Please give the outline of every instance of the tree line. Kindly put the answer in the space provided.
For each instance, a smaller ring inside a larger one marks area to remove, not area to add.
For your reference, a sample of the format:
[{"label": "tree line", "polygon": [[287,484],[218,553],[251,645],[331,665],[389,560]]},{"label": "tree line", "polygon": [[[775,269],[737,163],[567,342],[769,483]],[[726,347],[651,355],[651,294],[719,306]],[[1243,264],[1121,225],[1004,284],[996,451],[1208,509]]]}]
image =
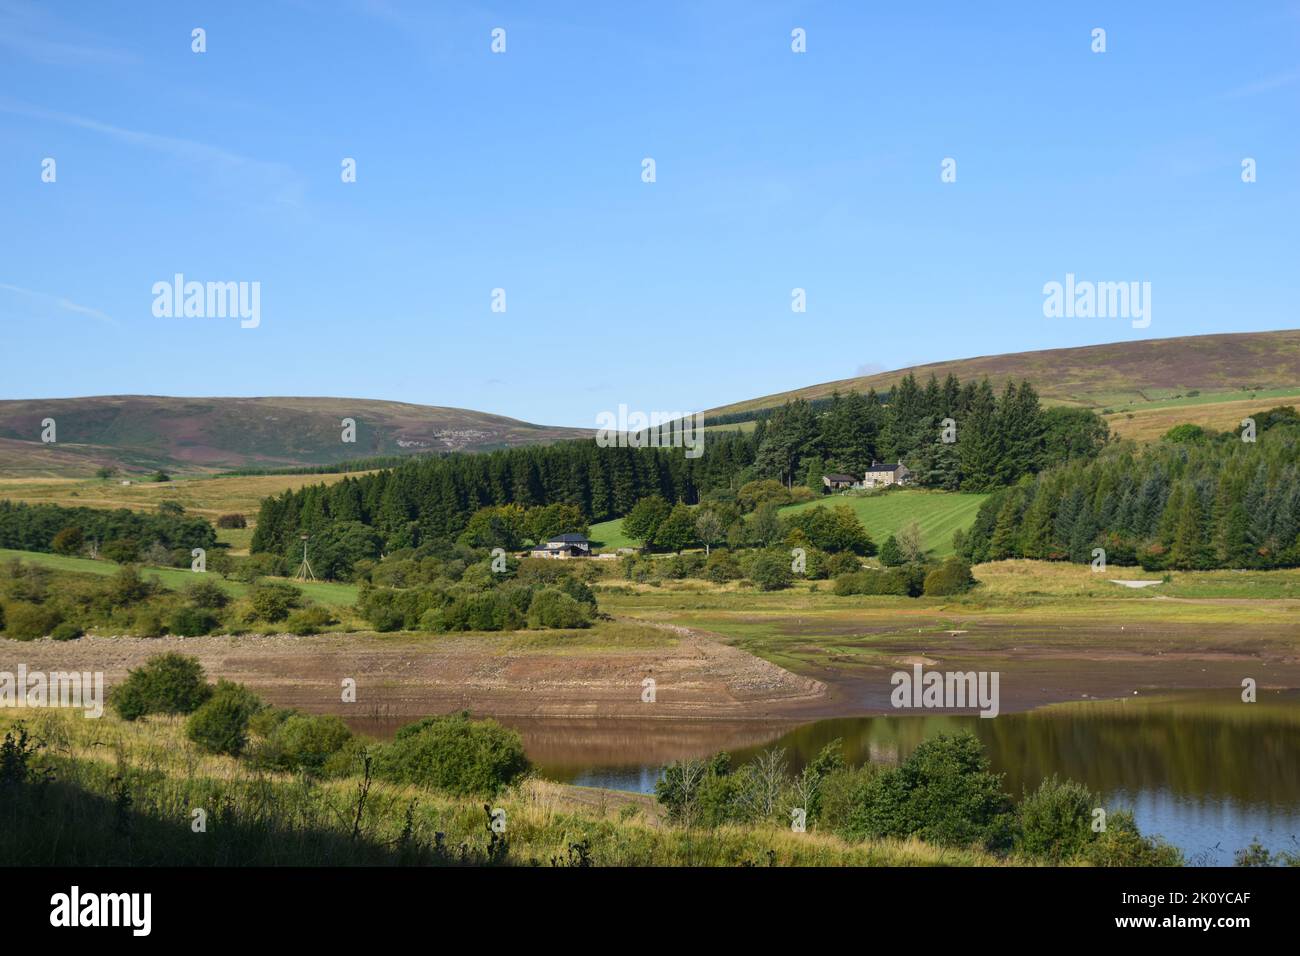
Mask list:
[{"label": "tree line", "polygon": [[[1105,422],[1087,409],[1043,409],[1030,383],[1008,384],[999,398],[988,381],[963,385],[951,374],[942,384],[932,376],[923,388],[910,373],[884,403],[874,391],[836,395],[816,403],[793,400],[758,422],[750,433],[733,430],[710,431],[704,456],[688,459],[680,448],[599,447],[592,439],[407,461],[395,468],[286,492],[262,502],[251,550],[284,554],[301,547],[299,535],[314,536],[345,523],[374,530],[384,552],[461,536],[481,509],[515,505],[528,509],[557,504],[569,505],[592,523],[628,515],[641,500],[655,495],[667,502],[694,505],[711,492],[735,490],[764,478],[789,485],[802,481],[820,492],[823,471],[843,470],[860,475],[875,459],[904,459],[922,485],[947,489],[988,490],[1059,462],[1095,455],[1108,439]],[[943,442],[944,419],[955,420],[955,442]]]},{"label": "tree line", "polygon": [[92,545],[111,551],[107,556],[111,557],[123,548],[109,549],[110,544],[122,544],[129,553],[123,557],[134,558],[138,552],[156,546],[169,550],[212,549],[216,544],[215,530],[208,521],[171,510],[154,513],[140,513],[123,509],[107,510],[82,507],[70,508],[52,504],[31,504],[0,500],[0,547],[17,550],[76,554]]},{"label": "tree line", "polygon": [[988,491],[1060,462],[1094,456],[1109,439],[1106,422],[1090,410],[1065,407],[1043,409],[1036,391],[1029,382],[1008,382],[999,396],[987,379],[963,384],[951,373],[941,384],[933,374],[923,387],[910,372],[883,402],[874,390],[832,396],[820,415],[804,400],[791,401],[755,427],[759,440],[756,458],[758,476],[779,479],[789,486],[801,482],[818,491],[825,472],[841,472],[861,476],[874,461],[903,462],[919,485],[947,490]]},{"label": "tree line", "polygon": [[1144,566],[1147,570],[1288,567],[1300,565],[1300,418],[1292,407],[1280,407],[1255,416],[1255,442],[1241,429],[1217,434],[1193,425],[1180,425],[1149,446],[1118,445],[1093,460],[1053,468],[995,493],[984,502],[969,533],[962,538],[959,550],[973,562],[1018,558],[1091,562],[1101,556],[1093,551],[1101,548],[1107,563]]}]

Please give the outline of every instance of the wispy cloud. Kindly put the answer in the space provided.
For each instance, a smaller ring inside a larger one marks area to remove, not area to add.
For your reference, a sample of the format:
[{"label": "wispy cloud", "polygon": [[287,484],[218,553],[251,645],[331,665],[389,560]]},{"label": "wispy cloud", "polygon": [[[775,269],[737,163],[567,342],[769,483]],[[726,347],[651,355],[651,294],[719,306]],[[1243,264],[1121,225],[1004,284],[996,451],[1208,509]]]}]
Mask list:
[{"label": "wispy cloud", "polygon": [[1271,92],[1294,84],[1300,80],[1300,67],[1290,70],[1275,74],[1253,83],[1236,88],[1221,95],[1218,99],[1234,99],[1259,95]]},{"label": "wispy cloud", "polygon": [[295,206],[302,204],[304,182],[291,167],[285,164],[254,159],[223,148],[188,139],[119,127],[92,118],[40,109],[10,100],[0,99],[0,113],[27,117],[94,132],[133,146],[169,155],[181,161],[206,166],[231,185],[252,185],[271,191],[273,203]]},{"label": "wispy cloud", "polygon": [[69,314],[88,317],[115,327],[119,327],[119,323],[109,315],[97,309],[74,302],[64,297],[31,290],[16,286],[0,283],[0,291],[21,297],[27,300],[30,306],[36,306],[36,311],[44,314],[33,317],[42,318],[50,318],[52,314]]},{"label": "wispy cloud", "polygon": [[52,16],[38,4],[22,4],[0,0],[0,47],[37,62],[60,66],[107,65],[123,65],[137,62],[137,58],[128,52],[97,45],[88,38],[79,43],[74,30]]}]

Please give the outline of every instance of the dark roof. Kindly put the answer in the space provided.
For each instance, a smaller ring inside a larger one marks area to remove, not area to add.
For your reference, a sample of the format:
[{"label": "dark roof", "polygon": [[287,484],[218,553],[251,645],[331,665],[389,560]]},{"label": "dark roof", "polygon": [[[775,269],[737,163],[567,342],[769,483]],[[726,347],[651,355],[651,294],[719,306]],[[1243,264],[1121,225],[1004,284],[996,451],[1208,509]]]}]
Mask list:
[{"label": "dark roof", "polygon": [[556,536],[552,536],[546,540],[551,541],[559,541],[565,543],[588,543],[588,539],[585,535],[574,533],[567,533]]},{"label": "dark roof", "polygon": [[896,471],[900,464],[901,463],[886,463],[874,462],[867,470],[868,472],[887,471]]},{"label": "dark roof", "polygon": [[853,474],[839,473],[831,473],[824,476],[827,479],[831,481],[841,482],[845,481],[854,482],[858,480],[857,476]]}]

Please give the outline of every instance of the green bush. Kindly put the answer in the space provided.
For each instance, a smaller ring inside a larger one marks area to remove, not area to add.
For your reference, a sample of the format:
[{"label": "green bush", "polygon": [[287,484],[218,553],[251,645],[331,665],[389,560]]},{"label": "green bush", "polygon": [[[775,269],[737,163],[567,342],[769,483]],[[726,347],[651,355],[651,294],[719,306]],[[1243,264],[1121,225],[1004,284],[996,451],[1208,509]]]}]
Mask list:
[{"label": "green bush", "polygon": [[202,577],[190,584],[186,590],[186,595],[189,601],[193,606],[210,610],[219,610],[227,606],[230,601],[230,595],[216,581]]},{"label": "green bush", "polygon": [[353,735],[342,719],[336,716],[309,716],[286,711],[275,711],[259,714],[253,724],[254,731],[269,729],[264,743],[258,751],[256,761],[261,765],[285,771],[319,774],[325,773],[331,760],[353,743]]},{"label": "green bush", "polygon": [[236,756],[243,752],[248,740],[248,728],[251,717],[266,706],[257,696],[240,684],[222,680],[213,688],[210,698],[193,712],[186,722],[186,736],[206,752]]},{"label": "green bush", "polygon": [[793,580],[793,574],[791,570],[791,560],[782,554],[764,553],[755,558],[749,573],[750,578],[762,591],[773,591],[789,587]]},{"label": "green bush", "polygon": [[743,572],[734,555],[728,550],[715,550],[707,558],[703,572],[704,576],[711,582],[720,584],[728,581],[737,580],[743,577]]},{"label": "green bush", "polygon": [[979,741],[970,733],[954,735],[940,735],[922,743],[900,766],[881,771],[864,790],[863,801],[850,812],[846,830],[855,837],[917,837],[931,843],[953,846],[981,845],[993,850],[1008,847],[1014,830],[1010,799],[1001,789],[1001,775],[992,773]]},{"label": "green bush", "polygon": [[163,636],[166,631],[161,613],[157,608],[149,607],[142,607],[133,614],[131,629],[136,636],[148,638],[157,638]]},{"label": "green bush", "polygon": [[275,582],[261,582],[252,588],[249,595],[250,605],[257,618],[267,622],[273,623],[285,620],[292,610],[302,606],[303,595],[301,590],[291,585]]},{"label": "green bush", "polygon": [[1092,829],[1093,810],[1100,805],[1100,800],[1084,785],[1070,781],[1060,781],[1054,776],[1042,781],[1038,789],[1024,797],[1019,808],[1019,847],[1028,854],[1043,857],[1058,863],[1078,855],[1094,836]]},{"label": "green bush", "polygon": [[460,795],[477,794],[489,796],[514,781],[529,768],[520,735],[491,720],[471,721],[466,711],[456,715],[427,718],[400,729],[391,743],[379,750],[376,761],[376,773],[387,780],[432,788]]},{"label": "green bush", "polygon": [[332,625],[337,624],[337,620],[326,606],[315,604],[306,608],[296,611],[289,615],[285,623],[285,629],[290,633],[298,635],[307,635],[320,633]]},{"label": "green bush", "polygon": [[879,558],[882,564],[887,567],[896,567],[905,563],[905,559],[895,536],[891,533],[882,544],[879,553]]},{"label": "green bush", "polygon": [[976,582],[971,573],[970,565],[960,558],[954,556],[945,560],[941,566],[927,574],[924,580],[924,595],[929,596],[946,596],[962,593],[973,587]]},{"label": "green bush", "polygon": [[118,569],[109,580],[103,593],[108,604],[114,608],[131,606],[144,600],[154,593],[156,588],[152,582],[144,580],[135,566],[128,565]]},{"label": "green bush", "polygon": [[858,557],[851,552],[846,551],[827,555],[824,562],[824,566],[827,577],[834,578],[844,574],[853,573],[861,570],[861,562]]},{"label": "green bush", "polygon": [[1109,813],[1106,822],[1106,830],[1085,845],[1082,858],[1093,865],[1109,867],[1157,867],[1180,866],[1184,863],[1181,851],[1157,838],[1149,838],[1141,836],[1131,812],[1120,810]]},{"label": "green bush", "polygon": [[917,596],[922,593],[925,574],[924,569],[916,565],[906,565],[898,567],[879,570],[868,569],[836,577],[834,583],[834,593],[841,596],[860,595],[876,595]]},{"label": "green bush", "polygon": [[867,788],[880,769],[880,765],[868,762],[858,767],[846,767],[834,770],[822,779],[819,796],[820,800],[819,825],[837,833],[849,830],[849,820],[855,808],[863,804],[866,799]]},{"label": "green bush", "polygon": [[188,637],[200,636],[210,633],[219,623],[218,619],[209,611],[203,608],[191,607],[186,606],[176,609],[169,618],[168,625],[169,632],[177,636]]},{"label": "green bush", "polygon": [[35,604],[22,601],[15,601],[8,604],[6,612],[6,633],[9,638],[20,641],[34,640],[50,634],[62,622],[62,615],[56,607],[48,604]]},{"label": "green bush", "polygon": [[49,636],[54,640],[61,641],[75,640],[83,636],[84,632],[81,628],[71,622],[64,621],[54,627]]},{"label": "green bush", "polygon": [[582,628],[589,627],[591,623],[591,609],[589,605],[583,604],[558,589],[545,588],[539,591],[534,595],[528,609],[528,627],[533,628]]},{"label": "green bush", "polygon": [[297,715],[298,711],[288,708],[278,708],[267,706],[259,711],[250,718],[249,729],[251,734],[264,738],[269,738],[281,724],[291,717]]},{"label": "green bush", "polygon": [[111,704],[123,719],[131,721],[150,714],[190,714],[206,702],[213,690],[205,682],[203,668],[197,659],[174,653],[167,653],[152,658],[139,668],[129,671],[127,679],[112,692]]}]

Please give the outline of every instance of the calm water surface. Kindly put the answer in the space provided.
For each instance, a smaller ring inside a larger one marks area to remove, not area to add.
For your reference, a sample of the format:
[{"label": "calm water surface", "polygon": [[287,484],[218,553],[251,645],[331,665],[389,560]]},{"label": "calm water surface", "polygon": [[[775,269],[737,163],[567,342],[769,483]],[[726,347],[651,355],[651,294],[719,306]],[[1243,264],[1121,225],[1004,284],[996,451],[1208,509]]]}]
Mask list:
[{"label": "calm water surface", "polygon": [[521,731],[531,758],[547,778],[575,784],[651,793],[663,763],[729,749],[738,764],[771,746],[785,747],[792,767],[798,768],[828,742],[840,737],[848,761],[897,763],[929,736],[968,729],[979,737],[1008,792],[1017,796],[1053,774],[1083,782],[1103,796],[1108,807],[1132,809],[1143,833],[1158,834],[1181,849],[1192,864],[1231,865],[1233,853],[1257,838],[1272,850],[1300,850],[1300,692],[1261,693],[1258,703],[1242,704],[1237,692],[1197,692],[1144,700],[1100,701],[1066,705],[989,719],[955,716],[861,717],[821,721],[792,729],[744,725],[644,725],[650,722],[541,720],[507,721]]}]

